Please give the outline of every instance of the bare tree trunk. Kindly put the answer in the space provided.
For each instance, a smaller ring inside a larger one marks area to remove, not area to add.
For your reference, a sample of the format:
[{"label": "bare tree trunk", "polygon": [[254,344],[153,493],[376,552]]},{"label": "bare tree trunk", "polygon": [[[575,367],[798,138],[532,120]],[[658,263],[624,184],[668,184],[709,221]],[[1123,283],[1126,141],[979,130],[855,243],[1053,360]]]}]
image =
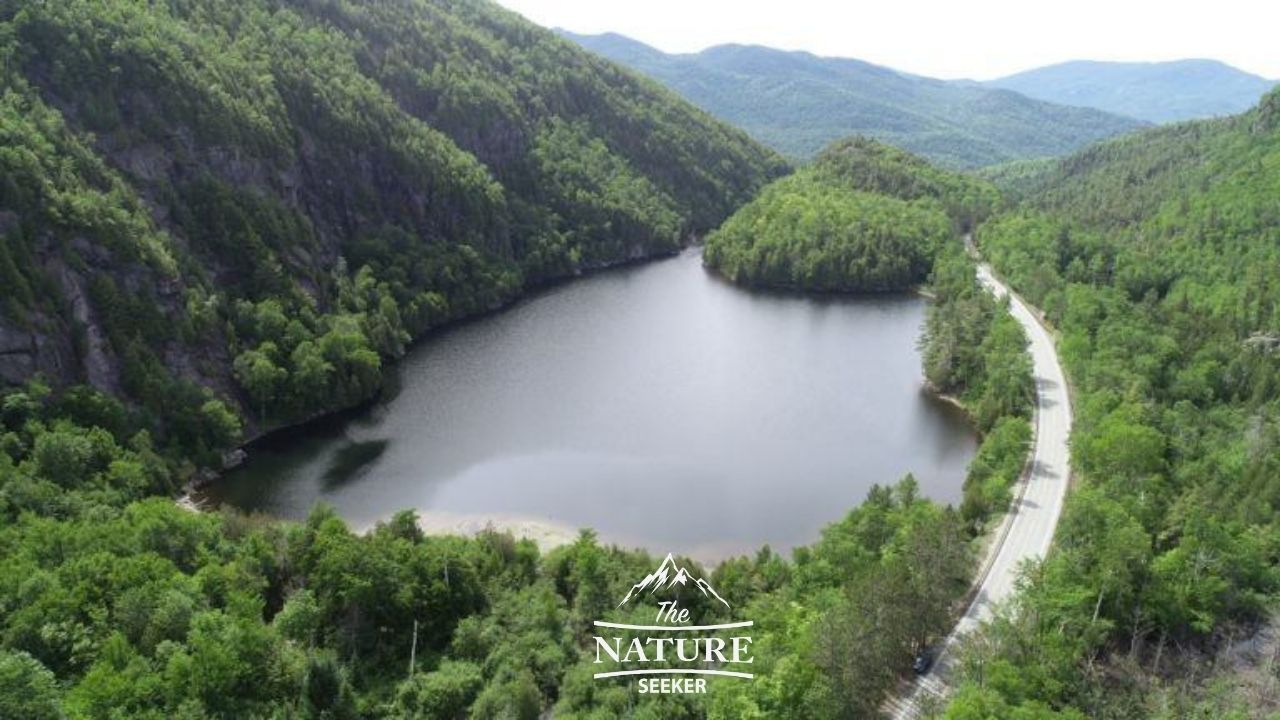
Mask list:
[{"label": "bare tree trunk", "polygon": [[1133,608],[1132,614],[1131,637],[1131,642],[1129,654],[1130,659],[1135,659],[1139,656],[1140,651],[1145,645],[1146,633],[1144,627],[1142,606],[1140,602],[1135,602]]},{"label": "bare tree trunk", "polygon": [[411,653],[408,676],[410,679],[414,675],[416,663],[416,649],[418,630],[418,622],[415,618],[413,627]]}]

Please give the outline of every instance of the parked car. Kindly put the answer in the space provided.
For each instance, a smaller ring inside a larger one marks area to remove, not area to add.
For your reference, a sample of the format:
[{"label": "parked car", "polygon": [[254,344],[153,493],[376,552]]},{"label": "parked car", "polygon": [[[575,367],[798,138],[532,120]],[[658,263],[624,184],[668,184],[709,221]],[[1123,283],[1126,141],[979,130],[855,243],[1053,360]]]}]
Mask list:
[{"label": "parked car", "polygon": [[918,675],[924,675],[929,671],[933,664],[936,654],[933,648],[925,647],[916,657],[913,663],[913,671]]}]

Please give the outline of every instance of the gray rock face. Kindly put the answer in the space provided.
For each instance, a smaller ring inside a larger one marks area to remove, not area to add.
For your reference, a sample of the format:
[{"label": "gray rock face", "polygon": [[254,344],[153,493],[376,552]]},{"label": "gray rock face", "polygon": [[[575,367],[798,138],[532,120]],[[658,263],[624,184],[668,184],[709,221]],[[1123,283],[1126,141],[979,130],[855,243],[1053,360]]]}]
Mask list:
[{"label": "gray rock face", "polygon": [[110,343],[100,325],[89,301],[83,279],[65,265],[59,264],[57,276],[62,286],[65,299],[69,305],[75,326],[82,330],[84,342],[81,360],[87,381],[96,388],[113,393],[120,393],[119,368],[113,357]]},{"label": "gray rock face", "polygon": [[69,333],[49,329],[58,327],[57,320],[41,315],[35,315],[22,323],[11,318],[0,316],[0,387],[20,385],[38,374],[44,377],[46,381],[59,385],[75,382],[79,377],[78,366]]},{"label": "gray rock face", "polygon": [[36,341],[32,334],[5,325],[0,320],[0,382],[7,384],[19,384],[35,372]]}]

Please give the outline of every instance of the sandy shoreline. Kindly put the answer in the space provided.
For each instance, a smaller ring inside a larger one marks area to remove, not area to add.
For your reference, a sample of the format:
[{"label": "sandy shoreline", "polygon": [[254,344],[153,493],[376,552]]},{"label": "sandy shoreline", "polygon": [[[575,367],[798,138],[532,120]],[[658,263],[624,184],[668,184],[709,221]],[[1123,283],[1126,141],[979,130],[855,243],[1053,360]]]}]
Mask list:
[{"label": "sandy shoreline", "polygon": [[[506,514],[484,513],[456,513],[417,509],[418,525],[428,535],[439,536],[452,535],[472,537],[487,531],[508,532],[516,538],[533,540],[543,552],[575,542],[579,535],[579,530],[570,526],[543,519]],[[364,534],[372,530],[378,522],[384,522],[388,517],[377,521],[351,527],[354,532]]]}]

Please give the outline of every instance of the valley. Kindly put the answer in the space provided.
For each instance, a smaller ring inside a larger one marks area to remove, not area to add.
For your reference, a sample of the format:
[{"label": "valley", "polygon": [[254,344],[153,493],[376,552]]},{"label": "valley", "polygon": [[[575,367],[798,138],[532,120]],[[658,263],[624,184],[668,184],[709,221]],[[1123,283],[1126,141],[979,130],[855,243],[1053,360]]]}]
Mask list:
[{"label": "valley", "polygon": [[[1275,643],[1280,580],[1280,97],[1265,8],[1222,7],[1003,12],[910,0],[880,7],[733,5],[709,27],[683,21],[715,8],[508,0],[595,34],[553,30],[489,0],[0,1],[0,720],[598,720],[927,717],[942,720],[1272,720],[1280,710]],[[855,59],[879,53],[956,78],[942,81]]]}]

